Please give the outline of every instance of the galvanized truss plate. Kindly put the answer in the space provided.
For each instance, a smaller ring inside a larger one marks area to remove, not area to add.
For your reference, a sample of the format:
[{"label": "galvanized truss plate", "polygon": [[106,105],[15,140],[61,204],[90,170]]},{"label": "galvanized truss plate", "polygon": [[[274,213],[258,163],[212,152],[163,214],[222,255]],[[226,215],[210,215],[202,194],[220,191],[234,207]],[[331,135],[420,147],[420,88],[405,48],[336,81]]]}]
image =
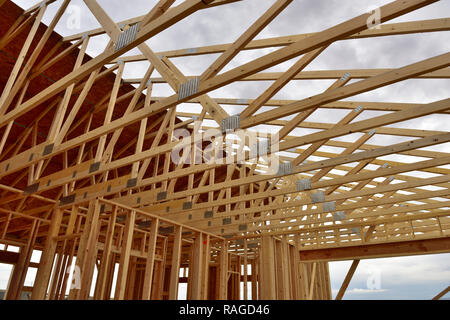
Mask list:
[{"label": "galvanized truss plate", "polygon": [[301,179],[296,181],[297,192],[298,191],[311,190],[311,180],[308,178],[304,178],[306,179]]},{"label": "galvanized truss plate", "polygon": [[228,117],[222,120],[222,124],[221,127],[223,133],[228,133],[240,128],[240,116],[239,114]]},{"label": "galvanized truss plate", "polygon": [[333,215],[334,221],[341,221],[345,219],[346,217],[346,215],[344,211],[337,211],[336,213],[335,211]]},{"label": "galvanized truss plate", "polygon": [[139,22],[120,34],[118,38],[114,48],[115,52],[116,52],[123,48],[129,44],[136,39],[137,33],[139,29]]},{"label": "galvanized truss plate", "polygon": [[292,162],[283,162],[285,163],[280,163],[278,168],[277,175],[287,175],[292,173]]},{"label": "galvanized truss plate", "polygon": [[167,195],[167,192],[165,191],[161,192],[160,191],[157,195],[157,200],[160,201],[166,199]]},{"label": "galvanized truss plate", "polygon": [[254,157],[264,156],[269,154],[271,149],[270,140],[261,140],[252,144],[250,150],[250,158],[256,158]]},{"label": "galvanized truss plate", "polygon": [[346,81],[350,76],[351,74],[348,72],[346,72],[341,78],[342,81]]},{"label": "galvanized truss plate", "polygon": [[208,210],[210,211],[205,211],[204,213],[204,217],[205,219],[209,218],[212,218],[213,216],[213,211],[212,211]]},{"label": "galvanized truss plate", "polygon": [[335,201],[331,201],[329,202],[324,202],[323,205],[323,211],[328,212],[335,211],[336,209],[336,203]]},{"label": "galvanized truss plate", "polygon": [[325,201],[325,196],[323,191],[317,191],[319,192],[311,193],[311,199],[312,203],[321,203]]},{"label": "galvanized truss plate", "polygon": [[255,243],[249,243],[247,244],[247,248],[257,248],[258,247],[258,243],[254,242]]},{"label": "galvanized truss plate", "polygon": [[265,140],[261,141],[258,141],[258,155],[261,156],[267,155],[270,153],[271,147],[270,140]]},{"label": "galvanized truss plate", "polygon": [[183,210],[193,209],[192,208],[192,204],[193,206],[192,202],[184,202],[183,205]]},{"label": "galvanized truss plate", "polygon": [[61,206],[69,204],[73,202],[74,202],[75,198],[75,194],[72,195],[71,195],[64,197],[60,198],[60,200],[59,205]]},{"label": "galvanized truss plate", "polygon": [[190,79],[186,82],[180,85],[178,93],[178,100],[181,100],[194,94],[198,92],[199,80],[198,76],[194,78]]},{"label": "galvanized truss plate", "polygon": [[247,224],[240,224],[238,228],[240,232],[241,231],[246,231],[247,229]]},{"label": "galvanized truss plate", "polygon": [[162,234],[167,235],[165,234],[170,234],[174,232],[174,226],[169,226],[171,227],[160,227],[159,229],[159,233]]},{"label": "galvanized truss plate", "polygon": [[359,105],[361,106],[356,107],[353,111],[356,113],[360,112],[363,108],[363,106]]},{"label": "galvanized truss plate", "polygon": [[117,216],[116,218],[116,222],[124,222],[126,220],[126,216],[124,215],[120,215],[122,216]]},{"label": "galvanized truss plate", "polygon": [[33,184],[26,187],[23,193],[26,194],[31,194],[37,192],[37,191],[39,187],[39,182],[34,184]]},{"label": "galvanized truss plate", "polygon": [[139,227],[143,228],[147,228],[151,226],[152,222],[151,220],[146,220],[148,221],[143,221],[139,223],[138,224]]},{"label": "galvanized truss plate", "polygon": [[127,183],[126,187],[129,188],[133,187],[137,185],[137,178],[132,178],[128,180]]},{"label": "galvanized truss plate", "polygon": [[91,164],[89,169],[89,173],[95,172],[95,171],[99,170],[101,162],[99,161],[100,162],[96,162]]},{"label": "galvanized truss plate", "polygon": [[48,155],[48,154],[52,153],[54,147],[54,143],[50,144],[45,146],[43,151],[42,156]]}]

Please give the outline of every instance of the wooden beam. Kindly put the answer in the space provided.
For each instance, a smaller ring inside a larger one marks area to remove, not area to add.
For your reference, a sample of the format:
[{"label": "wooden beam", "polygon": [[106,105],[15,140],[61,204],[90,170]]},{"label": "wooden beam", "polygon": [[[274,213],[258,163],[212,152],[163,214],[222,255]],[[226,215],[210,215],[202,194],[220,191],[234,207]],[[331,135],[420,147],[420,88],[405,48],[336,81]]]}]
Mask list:
[{"label": "wooden beam", "polygon": [[442,238],[430,239],[406,241],[393,242],[389,243],[369,244],[328,249],[306,250],[300,250],[300,261],[336,261],[358,259],[366,259],[390,257],[429,254],[446,253],[450,252],[450,237],[444,237]]},{"label": "wooden beam", "polygon": [[450,286],[448,286],[448,287],[439,293],[439,294],[432,298],[432,300],[438,300],[444,296],[449,292],[450,292]]},{"label": "wooden beam", "polygon": [[[438,19],[422,20],[378,25],[379,28],[374,28],[365,30],[352,35],[346,38],[338,40],[347,40],[371,38],[376,37],[420,33],[446,31],[450,30],[450,18],[442,18]],[[304,39],[314,34],[313,32],[308,34],[302,34],[268,38],[254,40],[241,50],[250,50],[277,47],[283,47]],[[218,53],[224,52],[232,43],[227,44],[222,44],[173,50],[157,52],[157,55],[162,55],[168,57],[176,57],[193,56]],[[141,55],[132,55],[124,57],[124,61],[139,61],[146,60],[145,56]],[[71,41],[80,38],[83,34],[77,34],[77,38],[70,38]],[[63,40],[69,40],[69,36]],[[113,61],[118,62],[117,59]]]}]

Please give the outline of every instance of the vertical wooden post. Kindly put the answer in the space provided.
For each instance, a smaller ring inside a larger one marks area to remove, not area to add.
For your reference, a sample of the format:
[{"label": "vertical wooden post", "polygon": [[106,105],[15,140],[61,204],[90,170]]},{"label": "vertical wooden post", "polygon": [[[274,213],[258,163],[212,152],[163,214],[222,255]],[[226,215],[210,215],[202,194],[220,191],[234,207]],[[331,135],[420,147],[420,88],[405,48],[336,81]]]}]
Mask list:
[{"label": "vertical wooden post", "polygon": [[130,253],[130,258],[127,277],[126,282],[126,288],[125,292],[124,299],[128,300],[132,300],[133,298],[134,293],[135,289],[136,273],[137,261],[137,257],[131,256],[131,254]]},{"label": "vertical wooden post", "polygon": [[323,262],[319,262],[318,264],[317,262],[317,271],[318,271],[316,275],[317,292],[317,296],[316,299],[320,300],[324,300],[324,267]]},{"label": "vertical wooden post", "polygon": [[331,300],[332,298],[332,292],[331,285],[329,268],[329,264],[328,262],[324,262],[325,268],[325,282],[326,294],[326,298],[327,300]]},{"label": "vertical wooden post", "polygon": [[131,248],[132,244],[136,213],[133,209],[128,214],[125,227],[121,253],[120,257],[120,261],[115,293],[115,300],[123,300],[125,295],[126,283],[129,265]]},{"label": "vertical wooden post", "polygon": [[260,275],[261,293],[260,298],[263,300],[276,300],[276,286],[274,256],[274,240],[272,236],[264,236],[261,238],[260,261]]},{"label": "vertical wooden post", "polygon": [[155,298],[159,300],[163,299],[163,291],[166,273],[165,275],[165,272],[167,260],[168,239],[166,236],[163,241],[163,246],[162,250],[163,254],[162,262],[160,264],[158,280],[157,285],[157,289],[155,294]]},{"label": "vertical wooden post", "polygon": [[151,293],[153,277],[155,261],[156,246],[157,240],[157,235],[159,223],[159,219],[154,219],[151,224],[149,237],[148,242],[148,247],[147,258],[145,267],[145,271],[143,287],[142,300],[150,300],[151,296]]},{"label": "vertical wooden post", "polygon": [[257,262],[255,265],[256,268],[255,268],[257,275],[257,299],[259,300],[263,299],[261,298],[262,294],[261,275],[261,245],[260,245],[257,258]]},{"label": "vertical wooden post", "polygon": [[202,275],[201,292],[201,299],[202,299],[206,300],[208,296],[209,282],[209,273],[210,267],[209,267],[211,256],[211,251],[210,236],[208,235],[203,235],[202,243],[203,251],[202,261],[203,269]]},{"label": "vertical wooden post", "polygon": [[106,284],[105,292],[104,293],[105,299],[110,300],[111,298],[112,286],[114,279],[114,275],[115,271],[117,254],[116,253],[112,253],[111,255],[111,259],[110,264],[106,267],[108,267],[108,270]]},{"label": "vertical wooden post", "polygon": [[36,300],[45,300],[46,294],[54,259],[54,257],[57,245],[57,241],[53,238],[59,235],[58,234],[63,214],[63,211],[58,208],[54,208],[53,214],[45,246],[41,257],[32,292],[31,299]]},{"label": "vertical wooden post", "polygon": [[67,272],[67,268],[69,267],[68,263],[70,258],[70,254],[64,254],[64,258],[61,269],[59,275],[58,280],[54,294],[55,295],[51,298],[58,301],[60,297],[63,285],[64,278]]},{"label": "vertical wooden post", "polygon": [[194,264],[198,264],[197,263],[195,255],[195,239],[194,242],[190,245],[188,254],[189,258],[188,259],[189,261],[187,265],[183,270],[183,277],[187,277],[187,288],[186,299],[189,300],[193,300],[192,296],[193,286],[192,282],[193,278],[191,275],[194,270]]},{"label": "vertical wooden post", "polygon": [[287,300],[291,299],[291,292],[290,290],[292,282],[290,281],[290,277],[291,269],[289,261],[289,246],[285,238],[283,238],[281,242],[282,256],[282,266],[284,271],[282,274],[283,288],[284,290],[283,295],[283,299]]},{"label": "vertical wooden post", "polygon": [[175,230],[173,247],[172,254],[172,262],[170,275],[169,294],[169,300],[176,300],[178,297],[179,273],[180,262],[181,252],[182,230],[182,226],[175,226],[174,229]]},{"label": "vertical wooden post", "polygon": [[48,297],[49,300],[53,300],[55,296],[56,292],[56,287],[59,276],[60,273],[63,266],[63,262],[64,258],[63,250],[64,248],[60,246],[57,251],[56,254],[57,255],[55,267],[53,269],[53,273],[51,278],[49,290]]},{"label": "vertical wooden post", "polygon": [[14,266],[10,281],[7,290],[5,294],[5,300],[20,300],[23,288],[31,257],[33,250],[34,245],[39,228],[40,222],[41,221],[33,220],[28,240],[26,245],[20,248],[20,253],[19,258],[17,262]]},{"label": "vertical wooden post", "polygon": [[299,264],[299,256],[297,248],[297,246],[289,245],[288,244],[289,252],[290,256],[289,257],[291,275],[290,273],[291,291],[291,299],[298,300],[300,300],[300,285]]},{"label": "vertical wooden post", "polygon": [[309,285],[309,289],[308,300],[312,300],[313,298],[315,286],[316,276],[317,263],[315,262],[314,261],[312,268],[310,280]]},{"label": "vertical wooden post", "polygon": [[275,275],[276,300],[281,300],[285,299],[284,295],[285,291],[283,277],[284,272],[285,274],[283,263],[283,256],[282,243],[278,239],[274,239],[274,251]]},{"label": "vertical wooden post", "polygon": [[98,238],[99,228],[100,227],[99,223],[100,207],[99,200],[95,199],[90,202],[87,216],[85,226],[78,250],[77,261],[77,266],[79,267],[80,281],[80,286],[79,290],[73,288],[71,291],[70,297],[74,299],[88,299],[90,291],[90,287],[97,250],[96,246]]},{"label": "vertical wooden post", "polygon": [[299,266],[300,274],[300,281],[302,296],[302,300],[306,300],[308,299],[309,285],[309,280],[308,282],[309,276],[308,269],[306,263],[304,263],[300,262]]},{"label": "vertical wooden post", "polygon": [[23,264],[19,262],[26,260],[25,259],[25,257],[27,249],[25,245],[20,248],[18,261],[14,264],[12,270],[8,283],[4,297],[4,300],[16,300],[18,288],[20,280],[20,275],[25,271],[23,267],[22,268]]},{"label": "vertical wooden post", "polygon": [[247,244],[247,240],[248,239],[244,238],[244,255],[243,266],[244,270],[243,271],[243,291],[244,289],[243,298],[244,300],[248,300],[248,254],[247,250],[248,250]]},{"label": "vertical wooden post", "polygon": [[[74,238],[69,244],[69,249],[70,249],[68,257],[66,269],[62,282],[62,286],[59,295],[58,300],[64,300],[66,295],[66,290],[68,282],[70,275],[70,270],[72,266],[74,255],[75,257],[75,251],[78,240],[78,238]],[[72,210],[70,218],[69,223],[68,229],[66,230],[66,234],[72,233],[73,229],[72,228],[72,224],[75,231],[79,232],[81,227],[82,217],[78,215],[78,206],[72,206]],[[71,223],[73,219],[73,224]]]},{"label": "vertical wooden post", "polygon": [[256,254],[255,252],[255,256],[251,261],[251,293],[252,291],[251,298],[252,300],[256,300],[258,299],[257,294],[257,283],[258,278],[257,269]]},{"label": "vertical wooden post", "polygon": [[223,239],[222,245],[222,249],[220,253],[219,278],[219,295],[218,299],[221,300],[225,300],[227,299],[228,275],[228,250],[227,241]]},{"label": "vertical wooden post", "polygon": [[202,257],[203,254],[202,233],[198,233],[198,234],[194,241],[192,258],[193,260],[191,264],[192,268],[189,273],[189,277],[191,278],[191,283],[192,288],[191,295],[192,293],[191,299],[196,300],[201,300],[201,287],[203,270]]},{"label": "vertical wooden post", "polygon": [[237,255],[237,259],[236,268],[237,273],[235,275],[234,273],[235,283],[236,300],[242,300],[240,282],[241,278],[241,274],[242,258],[240,255]]},{"label": "vertical wooden post", "polygon": [[100,265],[100,270],[99,270],[94,299],[108,299],[110,298],[105,296],[107,279],[106,275],[109,268],[111,264],[111,251],[113,242],[114,232],[116,222],[117,212],[117,206],[114,206],[110,217],[106,235],[105,243]]}]

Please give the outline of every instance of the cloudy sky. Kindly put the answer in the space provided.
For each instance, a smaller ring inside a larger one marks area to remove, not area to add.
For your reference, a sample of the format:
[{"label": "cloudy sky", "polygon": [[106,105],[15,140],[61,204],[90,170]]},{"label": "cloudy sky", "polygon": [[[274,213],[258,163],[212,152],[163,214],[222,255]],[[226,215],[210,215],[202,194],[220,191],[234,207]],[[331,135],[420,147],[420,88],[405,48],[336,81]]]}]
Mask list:
[{"label": "cloudy sky", "polygon": [[[450,284],[450,254],[368,260],[361,262],[344,298],[361,299],[429,299]],[[447,52],[450,48],[450,32],[433,33],[340,41],[333,44],[312,63],[305,70],[373,68],[396,68]],[[232,42],[273,4],[275,0],[245,0],[241,2],[198,12],[147,41],[153,52]],[[262,38],[320,31],[389,2],[372,0],[296,0],[255,38]],[[428,103],[449,97],[450,80],[409,80],[352,97],[347,100]],[[82,32],[100,26],[81,0],[72,0],[68,11],[62,18],[56,29],[63,36]],[[141,15],[149,11],[157,0],[97,0],[112,18],[118,21]],[[302,99],[322,92],[332,84],[334,80],[293,81],[276,95],[275,99]],[[244,98],[255,98],[269,86],[271,82],[241,82],[226,86],[210,93],[211,97]],[[441,1],[389,22],[399,22],[449,17],[450,1]],[[396,127],[448,131],[449,116],[434,115],[390,125]],[[219,56],[213,54],[205,56],[171,59],[185,75],[199,75]],[[333,295],[337,292],[351,262],[338,262],[330,264]],[[233,59],[224,72],[277,49],[262,49],[243,52]],[[341,110],[322,110],[314,113],[307,121],[326,122],[335,122],[346,113]],[[123,78],[141,77],[145,73],[148,62],[127,64]],[[89,42],[88,53],[95,57],[103,50],[108,40],[107,35],[96,37]],[[368,143],[384,145],[408,140],[400,137],[375,135]],[[155,84],[154,95],[159,96],[173,94],[169,86]],[[50,21],[62,0],[58,0],[48,8],[44,18],[45,24]],[[5,288],[8,274],[6,266],[0,264],[0,288]],[[178,106],[179,111],[200,112],[200,107],[189,103]],[[293,59],[266,71],[283,71],[298,60]],[[415,157],[388,156],[384,158],[408,162],[421,160]],[[383,114],[382,112],[364,111],[355,121]],[[22,7],[27,8],[40,1],[33,0],[13,0]],[[244,108],[240,106],[222,106],[230,114],[240,113]],[[425,149],[450,152],[450,143]],[[353,141],[360,136],[354,133],[336,140]],[[305,129],[295,129],[292,134],[297,135],[313,132]],[[279,129],[273,126],[260,126],[261,130],[273,131]],[[125,55],[138,54],[138,50],[131,50]],[[374,277],[381,280],[376,287],[373,282]],[[204,121],[206,125],[215,126],[213,122]],[[73,17],[79,17],[79,24],[74,22]],[[261,112],[271,109],[262,107]],[[321,147],[323,151],[334,150]]]}]

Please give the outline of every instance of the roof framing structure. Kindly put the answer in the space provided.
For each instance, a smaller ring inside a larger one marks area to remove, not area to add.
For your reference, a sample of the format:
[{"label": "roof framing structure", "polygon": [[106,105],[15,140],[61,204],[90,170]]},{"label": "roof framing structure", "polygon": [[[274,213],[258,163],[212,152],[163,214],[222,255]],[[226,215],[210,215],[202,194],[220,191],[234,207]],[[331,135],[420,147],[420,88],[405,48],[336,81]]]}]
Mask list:
[{"label": "roof framing structure", "polygon": [[[377,9],[378,27],[368,25],[374,13],[370,11],[319,32],[257,39],[258,34],[291,4],[292,0],[277,0],[232,43],[154,52],[146,41],[201,10],[236,5],[243,0],[185,0],[175,6],[175,0],[158,0],[149,13],[116,23],[96,0],[82,0],[101,27],[77,34],[62,37],[54,31],[71,1],[46,0],[24,11],[8,0],[2,2],[0,50],[5,57],[1,63],[0,130],[0,243],[7,245],[0,255],[0,261],[15,265],[6,299],[18,299],[24,290],[32,291],[32,299],[68,299],[88,299],[91,287],[95,286],[94,299],[177,299],[179,282],[187,282],[189,299],[249,299],[249,291],[253,299],[332,299],[327,261],[356,260],[339,294],[341,299],[360,259],[450,252],[450,192],[450,132],[445,127],[434,130],[414,128],[404,123],[431,115],[449,117],[450,97],[431,102],[359,101],[345,99],[410,80],[450,79],[450,52],[394,68],[326,70],[308,70],[308,66],[336,42],[389,37],[450,31],[450,18],[392,23],[394,19],[432,4],[437,0],[396,0]],[[328,80],[333,83],[324,91],[298,100],[277,99],[275,95],[295,81]],[[262,82],[270,83],[258,97],[213,98],[213,91],[233,84]],[[173,59],[213,55],[217,58],[199,75],[185,75],[176,65]],[[100,34],[110,39],[104,51],[92,58],[86,53],[89,43]],[[236,67],[227,68],[240,53],[269,48],[269,52]],[[128,64],[144,61],[149,65],[140,78],[124,78]],[[324,111],[335,112],[335,122],[316,122],[310,117]],[[27,269],[39,268],[33,288],[23,287]],[[59,6],[49,25],[41,23],[48,6]],[[155,85],[167,85],[173,92],[165,96],[151,94]],[[295,59],[283,72],[269,72],[270,68]],[[43,251],[39,265],[30,261],[33,250]],[[70,286],[74,258],[78,285]],[[241,107],[239,115],[227,112],[228,106]],[[6,250],[8,245],[21,247],[17,255]],[[190,271],[180,278],[179,268]],[[182,150],[183,161],[174,161]],[[140,54],[125,54],[135,48]],[[181,105],[194,107],[180,110]]]}]

